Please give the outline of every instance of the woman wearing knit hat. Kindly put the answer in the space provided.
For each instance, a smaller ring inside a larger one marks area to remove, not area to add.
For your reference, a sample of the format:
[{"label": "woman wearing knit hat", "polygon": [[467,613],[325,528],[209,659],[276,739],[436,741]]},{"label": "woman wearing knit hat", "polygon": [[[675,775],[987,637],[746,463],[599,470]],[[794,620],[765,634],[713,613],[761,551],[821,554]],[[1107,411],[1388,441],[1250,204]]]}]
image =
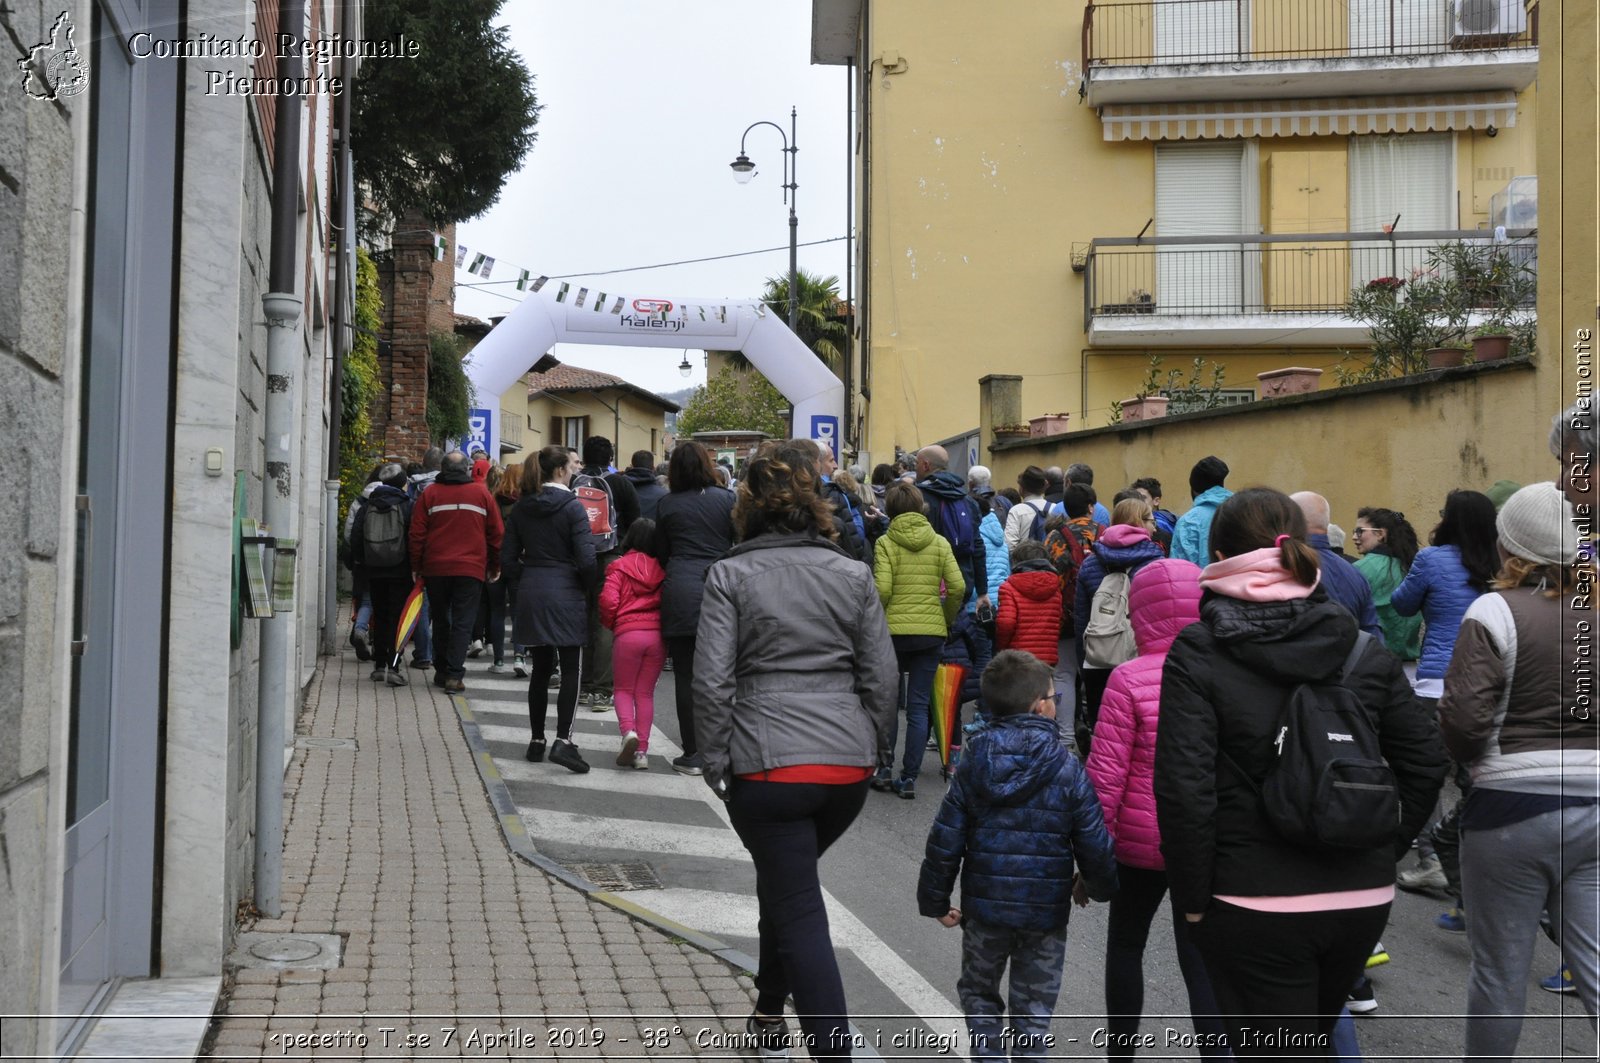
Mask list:
[{"label": "woman wearing knit hat", "polygon": [[1469,1058],[1511,1058],[1520,1036],[1529,969],[1541,910],[1548,906],[1576,992],[1594,1024],[1600,990],[1600,918],[1593,903],[1600,887],[1600,746],[1592,684],[1573,681],[1592,672],[1592,610],[1576,614],[1565,606],[1592,586],[1593,575],[1579,564],[1572,508],[1554,482],[1525,486],[1508,499],[1497,518],[1502,566],[1489,593],[1477,599],[1466,612],[1447,674],[1440,708],[1442,733],[1453,757],[1469,766],[1474,783],[1461,817],[1461,872],[1465,906],[1471,917],[1466,1053]]}]

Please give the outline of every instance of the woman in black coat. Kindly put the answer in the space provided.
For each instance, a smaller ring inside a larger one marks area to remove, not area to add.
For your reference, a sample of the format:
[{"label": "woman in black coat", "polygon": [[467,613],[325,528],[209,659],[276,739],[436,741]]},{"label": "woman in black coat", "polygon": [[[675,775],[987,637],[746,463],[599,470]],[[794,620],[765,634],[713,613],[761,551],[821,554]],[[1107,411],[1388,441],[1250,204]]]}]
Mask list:
[{"label": "woman in black coat", "polygon": [[677,711],[683,754],[672,762],[675,770],[688,775],[701,775],[703,767],[695,737],[692,689],[697,632],[707,570],[731,548],[734,538],[732,515],[735,495],[718,484],[709,452],[699,442],[687,441],[676,444],[670,457],[668,473],[669,493],[658,501],[656,537],[666,575],[662,590],[662,633],[672,660]]},{"label": "woman in black coat", "polygon": [[[1192,925],[1236,1057],[1323,1056],[1336,1020],[1385,924],[1394,895],[1395,863],[1427,818],[1443,780],[1447,763],[1437,730],[1416,701],[1398,659],[1369,637],[1358,643],[1356,620],[1319,589],[1319,553],[1307,543],[1304,515],[1290,498],[1270,488],[1250,488],[1229,498],[1216,512],[1208,540],[1215,561],[1202,571],[1201,621],[1180,632],[1163,667],[1154,779],[1158,822],[1174,903]],[[1301,686],[1346,688],[1365,710],[1398,793],[1398,821],[1375,822],[1371,847],[1338,847],[1285,837],[1265,818],[1261,786],[1276,764],[1275,742],[1284,741],[1284,709]]]},{"label": "woman in black coat", "polygon": [[557,736],[548,759],[579,774],[588,770],[571,737],[581,672],[581,651],[587,640],[587,593],[595,579],[595,548],[586,511],[568,485],[581,466],[576,456],[563,446],[547,446],[525,464],[520,496],[506,523],[501,562],[503,579],[518,581],[512,638],[516,645],[530,647],[531,675],[528,696],[531,738],[525,759],[538,762],[546,756],[545,724],[548,705],[548,683],[559,657],[561,682],[557,697]]}]

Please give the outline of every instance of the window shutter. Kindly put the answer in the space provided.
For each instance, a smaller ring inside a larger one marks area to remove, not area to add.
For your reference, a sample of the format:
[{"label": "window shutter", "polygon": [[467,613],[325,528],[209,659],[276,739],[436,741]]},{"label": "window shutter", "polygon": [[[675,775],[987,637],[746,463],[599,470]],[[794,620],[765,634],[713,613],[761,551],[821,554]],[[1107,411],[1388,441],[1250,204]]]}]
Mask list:
[{"label": "window shutter", "polygon": [[[1240,141],[1156,145],[1156,233],[1160,236],[1183,236],[1237,234],[1244,233],[1244,143]],[[1238,244],[1205,244],[1157,249],[1155,301],[1162,313],[1182,313],[1205,309],[1241,307],[1241,262]]]},{"label": "window shutter", "polygon": [[[1399,233],[1454,228],[1454,182],[1452,170],[1452,133],[1354,137],[1349,150],[1350,223],[1352,231],[1379,231],[1400,215]],[[1412,269],[1423,268],[1431,241],[1395,240],[1393,257],[1389,256],[1389,241],[1363,243],[1353,259],[1352,285],[1358,287],[1379,276],[1407,277]]]}]

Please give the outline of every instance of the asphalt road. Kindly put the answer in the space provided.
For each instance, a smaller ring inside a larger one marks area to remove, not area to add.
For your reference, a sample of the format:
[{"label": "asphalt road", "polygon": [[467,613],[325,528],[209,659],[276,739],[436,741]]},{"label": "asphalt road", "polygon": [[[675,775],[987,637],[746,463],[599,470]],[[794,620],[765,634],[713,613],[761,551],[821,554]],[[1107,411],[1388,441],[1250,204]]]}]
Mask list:
[{"label": "asphalt road", "polygon": [[[637,772],[612,764],[618,742],[614,715],[579,710],[576,740],[595,770],[578,777],[550,764],[525,764],[527,680],[484,675],[487,658],[469,662],[468,699],[538,850],[567,865],[642,865],[649,875],[629,897],[663,915],[756,954],[754,874],[722,808],[700,780],[674,774],[666,761],[679,750],[670,672],[659,683],[650,772]],[[884,1058],[947,1059],[960,1052],[962,1026],[954,988],[959,969],[960,933],[917,914],[914,892],[926,834],[943,794],[936,753],[928,753],[915,801],[873,793],[853,827],[824,858],[822,871],[834,937],[855,1022]],[[1383,938],[1392,962],[1372,970],[1380,1011],[1356,1022],[1366,1059],[1454,1059],[1461,1052],[1468,946],[1466,936],[1441,932],[1432,923],[1445,904],[1438,899],[1401,893]],[[1107,909],[1093,904],[1072,914],[1064,985],[1055,1020],[1056,1058],[1104,1058],[1094,1039],[1103,1022],[1102,966]],[[1520,1047],[1524,1059],[1595,1058],[1595,1035],[1576,1000],[1542,992],[1536,982],[1560,966],[1554,946],[1541,938],[1528,984],[1527,1019]],[[1165,910],[1152,929],[1146,956],[1145,1032],[1156,1038],[1141,1058],[1189,1059],[1181,1040],[1191,1029]]]}]

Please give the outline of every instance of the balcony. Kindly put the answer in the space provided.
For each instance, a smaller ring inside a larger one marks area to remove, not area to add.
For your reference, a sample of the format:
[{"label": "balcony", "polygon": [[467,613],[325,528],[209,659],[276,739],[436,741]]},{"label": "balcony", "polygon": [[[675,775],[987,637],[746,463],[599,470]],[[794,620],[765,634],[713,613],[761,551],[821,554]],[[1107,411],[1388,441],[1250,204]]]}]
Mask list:
[{"label": "balcony", "polygon": [[499,420],[499,448],[502,454],[517,452],[523,450],[523,429],[526,412],[521,413],[501,408]]},{"label": "balcony", "polygon": [[[1428,252],[1438,244],[1458,240],[1492,246],[1483,229],[1399,233],[1365,232],[1102,238],[1091,241],[1083,257],[1085,334],[1091,347],[1217,347],[1228,346],[1332,347],[1365,345],[1367,329],[1345,313],[1350,291],[1382,276],[1404,278],[1427,267]],[[1538,268],[1534,229],[1508,230],[1513,255],[1530,269]]]},{"label": "balcony", "polygon": [[1538,0],[1217,0],[1134,0],[1100,3],[1089,0],[1083,20],[1084,100],[1092,106],[1195,100],[1266,100],[1351,95],[1521,91],[1531,84],[1537,72]]}]

